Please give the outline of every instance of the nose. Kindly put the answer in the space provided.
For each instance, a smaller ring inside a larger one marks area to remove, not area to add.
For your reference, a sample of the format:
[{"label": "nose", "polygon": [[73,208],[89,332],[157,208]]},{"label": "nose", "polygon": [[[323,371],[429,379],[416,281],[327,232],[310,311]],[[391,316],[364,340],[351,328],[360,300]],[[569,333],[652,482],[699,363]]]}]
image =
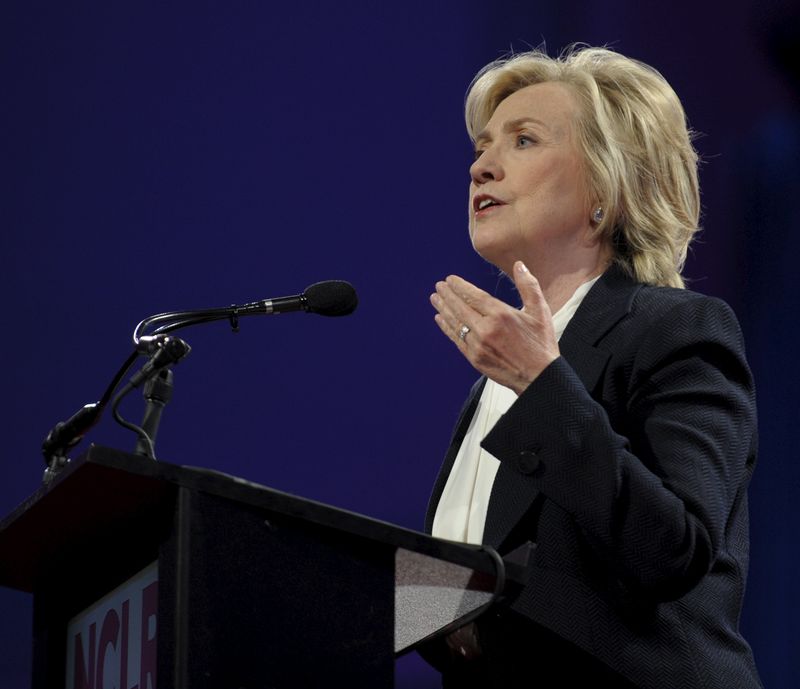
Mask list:
[{"label": "nose", "polygon": [[498,181],[504,176],[503,169],[496,150],[491,146],[482,150],[478,157],[470,167],[470,175],[473,182],[477,185],[490,181]]}]

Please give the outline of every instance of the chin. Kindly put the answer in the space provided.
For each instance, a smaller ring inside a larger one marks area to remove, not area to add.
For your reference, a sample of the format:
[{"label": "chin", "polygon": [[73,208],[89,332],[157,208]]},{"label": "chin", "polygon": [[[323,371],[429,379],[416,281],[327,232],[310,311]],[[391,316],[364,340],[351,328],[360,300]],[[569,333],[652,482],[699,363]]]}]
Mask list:
[{"label": "chin", "polygon": [[476,253],[483,259],[497,268],[504,273],[508,273],[513,265],[513,261],[503,256],[502,252],[496,250],[492,252],[492,247],[480,247],[473,243],[473,247]]},{"label": "chin", "polygon": [[508,253],[508,247],[504,247],[493,241],[488,237],[479,232],[472,235],[471,239],[473,250],[485,260],[500,269],[507,273],[506,268],[510,269],[513,264],[513,259],[509,264]]}]

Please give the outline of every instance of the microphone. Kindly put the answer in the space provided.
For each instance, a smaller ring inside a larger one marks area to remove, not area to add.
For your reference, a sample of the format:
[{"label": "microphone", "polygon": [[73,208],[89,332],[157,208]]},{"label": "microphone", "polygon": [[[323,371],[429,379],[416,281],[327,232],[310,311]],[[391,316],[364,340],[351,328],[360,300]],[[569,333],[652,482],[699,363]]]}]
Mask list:
[{"label": "microphone", "polygon": [[335,280],[330,280],[312,284],[302,294],[263,300],[235,307],[237,315],[263,314],[267,315],[299,311],[303,311],[331,317],[336,317],[348,315],[355,311],[358,304],[358,298],[355,290],[351,284],[345,281]]}]

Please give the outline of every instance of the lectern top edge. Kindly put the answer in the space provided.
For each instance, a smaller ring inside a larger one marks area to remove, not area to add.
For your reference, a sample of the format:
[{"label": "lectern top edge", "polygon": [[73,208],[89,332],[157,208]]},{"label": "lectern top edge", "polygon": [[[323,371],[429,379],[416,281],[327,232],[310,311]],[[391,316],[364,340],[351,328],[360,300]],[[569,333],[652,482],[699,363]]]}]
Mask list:
[{"label": "lectern top edge", "polygon": [[217,471],[158,462],[94,444],[49,484],[40,488],[0,523],[0,585],[29,592],[35,589],[38,568],[50,560],[60,544],[71,540],[80,529],[98,528],[104,520],[112,520],[122,513],[148,516],[169,508],[179,487],[209,494],[287,517],[306,521],[360,538],[374,541],[384,547],[405,548],[489,574],[496,574],[498,557],[490,548],[447,541],[345,510],[283,492]]}]

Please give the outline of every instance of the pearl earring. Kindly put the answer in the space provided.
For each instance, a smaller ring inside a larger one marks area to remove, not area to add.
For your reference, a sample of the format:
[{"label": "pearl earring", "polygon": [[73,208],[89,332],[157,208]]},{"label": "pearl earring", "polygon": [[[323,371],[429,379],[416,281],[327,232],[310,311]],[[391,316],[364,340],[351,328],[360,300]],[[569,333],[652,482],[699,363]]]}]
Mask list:
[{"label": "pearl earring", "polygon": [[603,220],[604,216],[604,212],[603,207],[599,206],[592,212],[592,219],[594,222],[599,224]]}]

